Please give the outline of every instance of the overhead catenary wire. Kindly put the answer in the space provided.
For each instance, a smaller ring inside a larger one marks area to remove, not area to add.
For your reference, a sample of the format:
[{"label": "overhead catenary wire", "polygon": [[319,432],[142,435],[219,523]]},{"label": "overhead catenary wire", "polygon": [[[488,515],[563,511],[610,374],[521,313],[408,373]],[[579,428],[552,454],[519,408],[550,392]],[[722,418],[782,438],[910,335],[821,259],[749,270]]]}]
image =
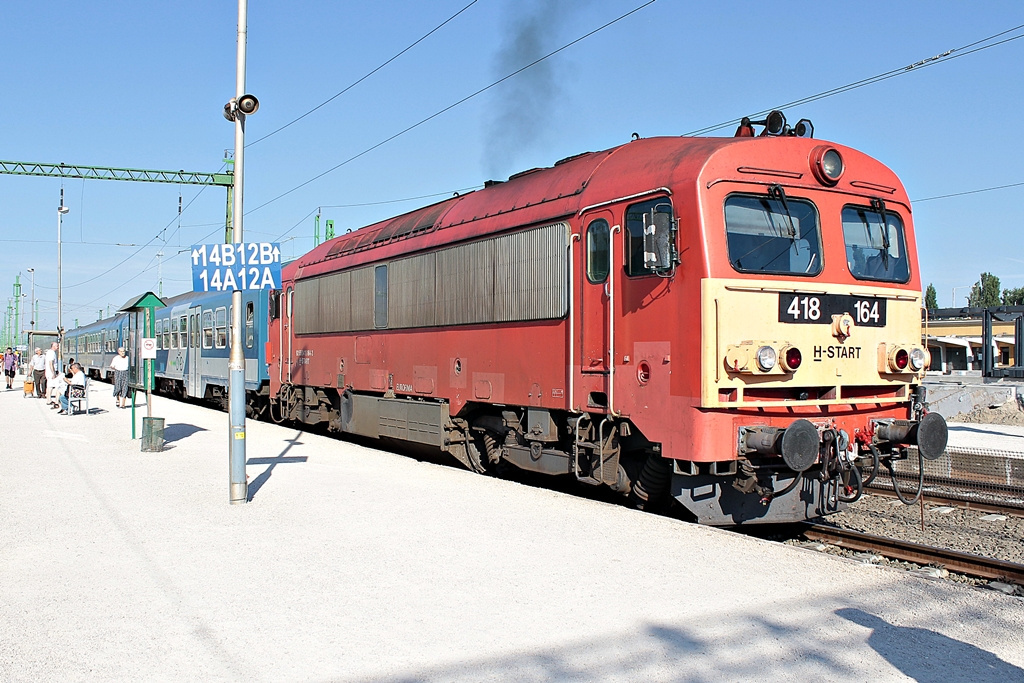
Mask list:
[{"label": "overhead catenary wire", "polygon": [[[656,0],[651,0],[575,40],[515,71],[443,109],[353,156],[335,166],[288,191],[251,210],[246,212],[247,214],[260,209],[305,186],[383,145],[418,127],[476,96],[517,75],[546,59],[585,39],[640,10],[652,4]],[[844,92],[919,69],[919,68],[945,62],[957,57],[964,56],[1016,40],[1024,36],[1024,34],[1010,37],[1000,41],[986,45],[982,45],[996,38],[1021,29],[1024,25],[1020,25],[989,37],[943,53],[934,57],[876,76],[849,84],[807,97],[779,107],[787,107],[812,101]],[[104,276],[135,256],[159,238],[161,234],[165,232],[169,224],[151,240],[142,246],[133,254],[110,269],[87,281],[69,287],[74,287],[91,282]],[[1014,184],[920,199],[915,201],[921,202],[973,193],[1018,186],[1024,183]],[[736,119],[687,134],[692,135],[707,132],[738,123],[740,119]],[[394,203],[409,199],[342,205],[333,205],[339,208],[353,206],[361,206]],[[318,209],[313,209],[277,239],[283,237],[295,229],[313,214]],[[144,270],[123,283],[127,284],[143,274],[149,267],[148,263]],[[219,227],[199,240],[201,242],[218,231]],[[426,198],[446,193],[437,193],[437,195],[426,195],[420,198]],[[752,116],[756,116],[771,110],[765,110]],[[472,3],[459,11],[465,11]],[[968,49],[978,45],[982,46],[975,49]],[[321,106],[332,100],[327,100]],[[307,115],[316,110],[312,109]],[[300,117],[292,123],[301,119]]]},{"label": "overhead catenary wire", "polygon": [[[122,265],[136,256],[159,239],[165,234],[168,228],[174,225],[175,221],[180,221],[180,212],[149,240],[130,255],[107,270],[98,275],[78,283],[71,285],[64,285],[63,289],[69,289],[81,286],[95,281],[112,272]],[[202,186],[196,194],[181,211],[187,210],[202,194],[208,186]]]},{"label": "overhead catenary wire", "polygon": [[997,190],[1019,187],[1024,186],[1024,182],[1022,182],[977,189],[917,199],[910,200],[915,203],[919,203],[941,199],[956,197],[986,192]]},{"label": "overhead catenary wire", "polygon": [[378,148],[411,131],[523,72],[553,56],[594,35],[653,4],[657,0],[649,0],[642,4],[597,28],[491,83],[377,143],[350,157],[289,190],[246,212],[248,214],[253,213],[269,205],[327,175]]},{"label": "overhead catenary wire", "polygon": [[[767,114],[773,110],[779,110],[805,104],[920,70],[920,69],[942,63],[1016,40],[1024,37],[1024,33],[986,45],[982,45],[999,37],[1024,28],[1022,24],[960,47],[948,50],[938,55],[904,66],[808,96],[753,113],[748,118],[755,118]],[[698,129],[685,134],[687,136],[698,136],[738,124],[742,121],[742,117]],[[982,46],[972,49],[968,49],[978,45]]]},{"label": "overhead catenary wire", "polygon": [[479,1],[473,0],[440,24],[399,52],[328,99],[282,126],[245,145],[246,149],[282,131],[310,115],[339,97],[364,81],[409,51],[417,45],[452,21]]}]

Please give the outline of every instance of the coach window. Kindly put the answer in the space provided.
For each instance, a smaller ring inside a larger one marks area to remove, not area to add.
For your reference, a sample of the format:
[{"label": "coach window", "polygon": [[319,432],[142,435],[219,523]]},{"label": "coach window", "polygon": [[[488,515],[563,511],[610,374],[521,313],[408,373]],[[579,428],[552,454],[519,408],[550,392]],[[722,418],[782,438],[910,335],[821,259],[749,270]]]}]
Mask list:
[{"label": "coach window", "polygon": [[856,279],[904,283],[909,281],[910,275],[903,226],[899,215],[884,208],[884,203],[874,207],[848,206],[842,210],[842,220],[848,267]]},{"label": "coach window", "polygon": [[216,308],[215,343],[216,348],[225,348],[227,340],[227,325],[226,308],[222,307],[217,309]]},{"label": "coach window", "polygon": [[652,211],[665,212],[674,215],[670,199],[666,197],[659,197],[631,205],[626,209],[626,230],[624,234],[625,260],[625,267],[627,274],[633,276],[648,275],[652,272],[644,266],[644,240],[645,216],[649,216]]},{"label": "coach window", "polygon": [[166,318],[163,322],[163,345],[164,349],[168,349],[172,348],[171,341],[170,326],[171,320]]},{"label": "coach window", "polygon": [[784,196],[765,195],[732,195],[725,200],[724,210],[728,252],[730,263],[739,272],[770,273],[813,276],[819,274],[822,268],[821,247],[816,207],[810,202]]},{"label": "coach window", "polygon": [[386,328],[388,323],[388,269],[387,265],[376,266],[374,273],[374,324],[376,328]]},{"label": "coach window", "polygon": [[608,223],[603,219],[596,219],[588,225],[586,235],[586,270],[589,283],[603,283],[609,274],[610,264],[610,231]]},{"label": "coach window", "polygon": [[180,316],[179,321],[179,348],[185,349],[188,348],[187,316]]},{"label": "coach window", "polygon": [[252,349],[254,342],[254,302],[247,302],[245,310],[245,346]]},{"label": "coach window", "polygon": [[203,338],[202,345],[204,349],[208,349],[213,348],[214,333],[213,326],[213,311],[209,310],[204,310],[202,314],[202,326]]},{"label": "coach window", "polygon": [[200,334],[199,329],[199,320],[197,314],[192,314],[189,316],[190,336],[190,348],[199,348],[199,338]]}]

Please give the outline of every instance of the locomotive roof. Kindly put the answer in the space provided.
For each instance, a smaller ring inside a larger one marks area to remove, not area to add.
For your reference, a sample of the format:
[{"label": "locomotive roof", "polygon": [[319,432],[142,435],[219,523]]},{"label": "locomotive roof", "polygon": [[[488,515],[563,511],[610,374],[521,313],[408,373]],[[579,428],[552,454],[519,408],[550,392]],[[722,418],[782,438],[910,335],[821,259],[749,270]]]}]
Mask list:
[{"label": "locomotive roof", "polygon": [[[320,245],[285,268],[285,278],[306,277],[345,266],[351,266],[486,235],[516,226],[538,225],[573,216],[586,207],[687,180],[694,181],[715,154],[731,146],[750,163],[764,165],[773,144],[797,144],[808,148],[825,143],[819,140],[769,137],[655,137],[639,139],[604,151],[583,153],[557,162],[553,167],[532,169],[513,175],[506,181],[488,181],[483,189],[461,195],[352,231]],[[751,146],[762,147],[755,158]],[[893,184],[903,189],[890,170]],[[860,154],[837,145],[845,153]]]}]

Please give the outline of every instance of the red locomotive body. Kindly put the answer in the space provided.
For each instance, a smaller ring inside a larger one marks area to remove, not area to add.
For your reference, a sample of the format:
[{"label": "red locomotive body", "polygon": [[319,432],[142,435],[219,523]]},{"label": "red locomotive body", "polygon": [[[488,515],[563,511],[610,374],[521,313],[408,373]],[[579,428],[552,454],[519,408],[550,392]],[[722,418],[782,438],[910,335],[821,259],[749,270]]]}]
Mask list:
[{"label": "red locomotive body", "polygon": [[879,162],[849,148],[785,134],[727,138],[653,138],[571,158],[347,234],[325,243],[284,269],[283,288],[272,296],[267,358],[270,367],[272,415],[371,437],[403,440],[447,451],[470,469],[483,472],[503,462],[533,471],[570,476],[628,494],[641,507],[674,500],[695,520],[712,524],[788,521],[831,513],[859,490],[862,464],[906,455],[911,444],[932,458],[945,448],[945,423],[924,410],[919,281],[909,199],[897,177]]}]

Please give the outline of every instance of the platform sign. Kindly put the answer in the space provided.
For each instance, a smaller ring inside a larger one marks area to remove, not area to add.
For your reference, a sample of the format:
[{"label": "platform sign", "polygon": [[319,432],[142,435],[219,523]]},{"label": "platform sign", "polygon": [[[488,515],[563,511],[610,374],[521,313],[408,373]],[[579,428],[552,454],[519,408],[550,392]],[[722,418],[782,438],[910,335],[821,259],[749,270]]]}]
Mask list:
[{"label": "platform sign", "polygon": [[277,289],[281,288],[281,253],[279,243],[241,243],[235,244],[217,243],[205,245],[193,245],[191,251],[193,282],[193,290],[198,292],[215,291]]},{"label": "platform sign", "polygon": [[155,359],[157,356],[157,342],[156,338],[141,338],[140,359]]}]

